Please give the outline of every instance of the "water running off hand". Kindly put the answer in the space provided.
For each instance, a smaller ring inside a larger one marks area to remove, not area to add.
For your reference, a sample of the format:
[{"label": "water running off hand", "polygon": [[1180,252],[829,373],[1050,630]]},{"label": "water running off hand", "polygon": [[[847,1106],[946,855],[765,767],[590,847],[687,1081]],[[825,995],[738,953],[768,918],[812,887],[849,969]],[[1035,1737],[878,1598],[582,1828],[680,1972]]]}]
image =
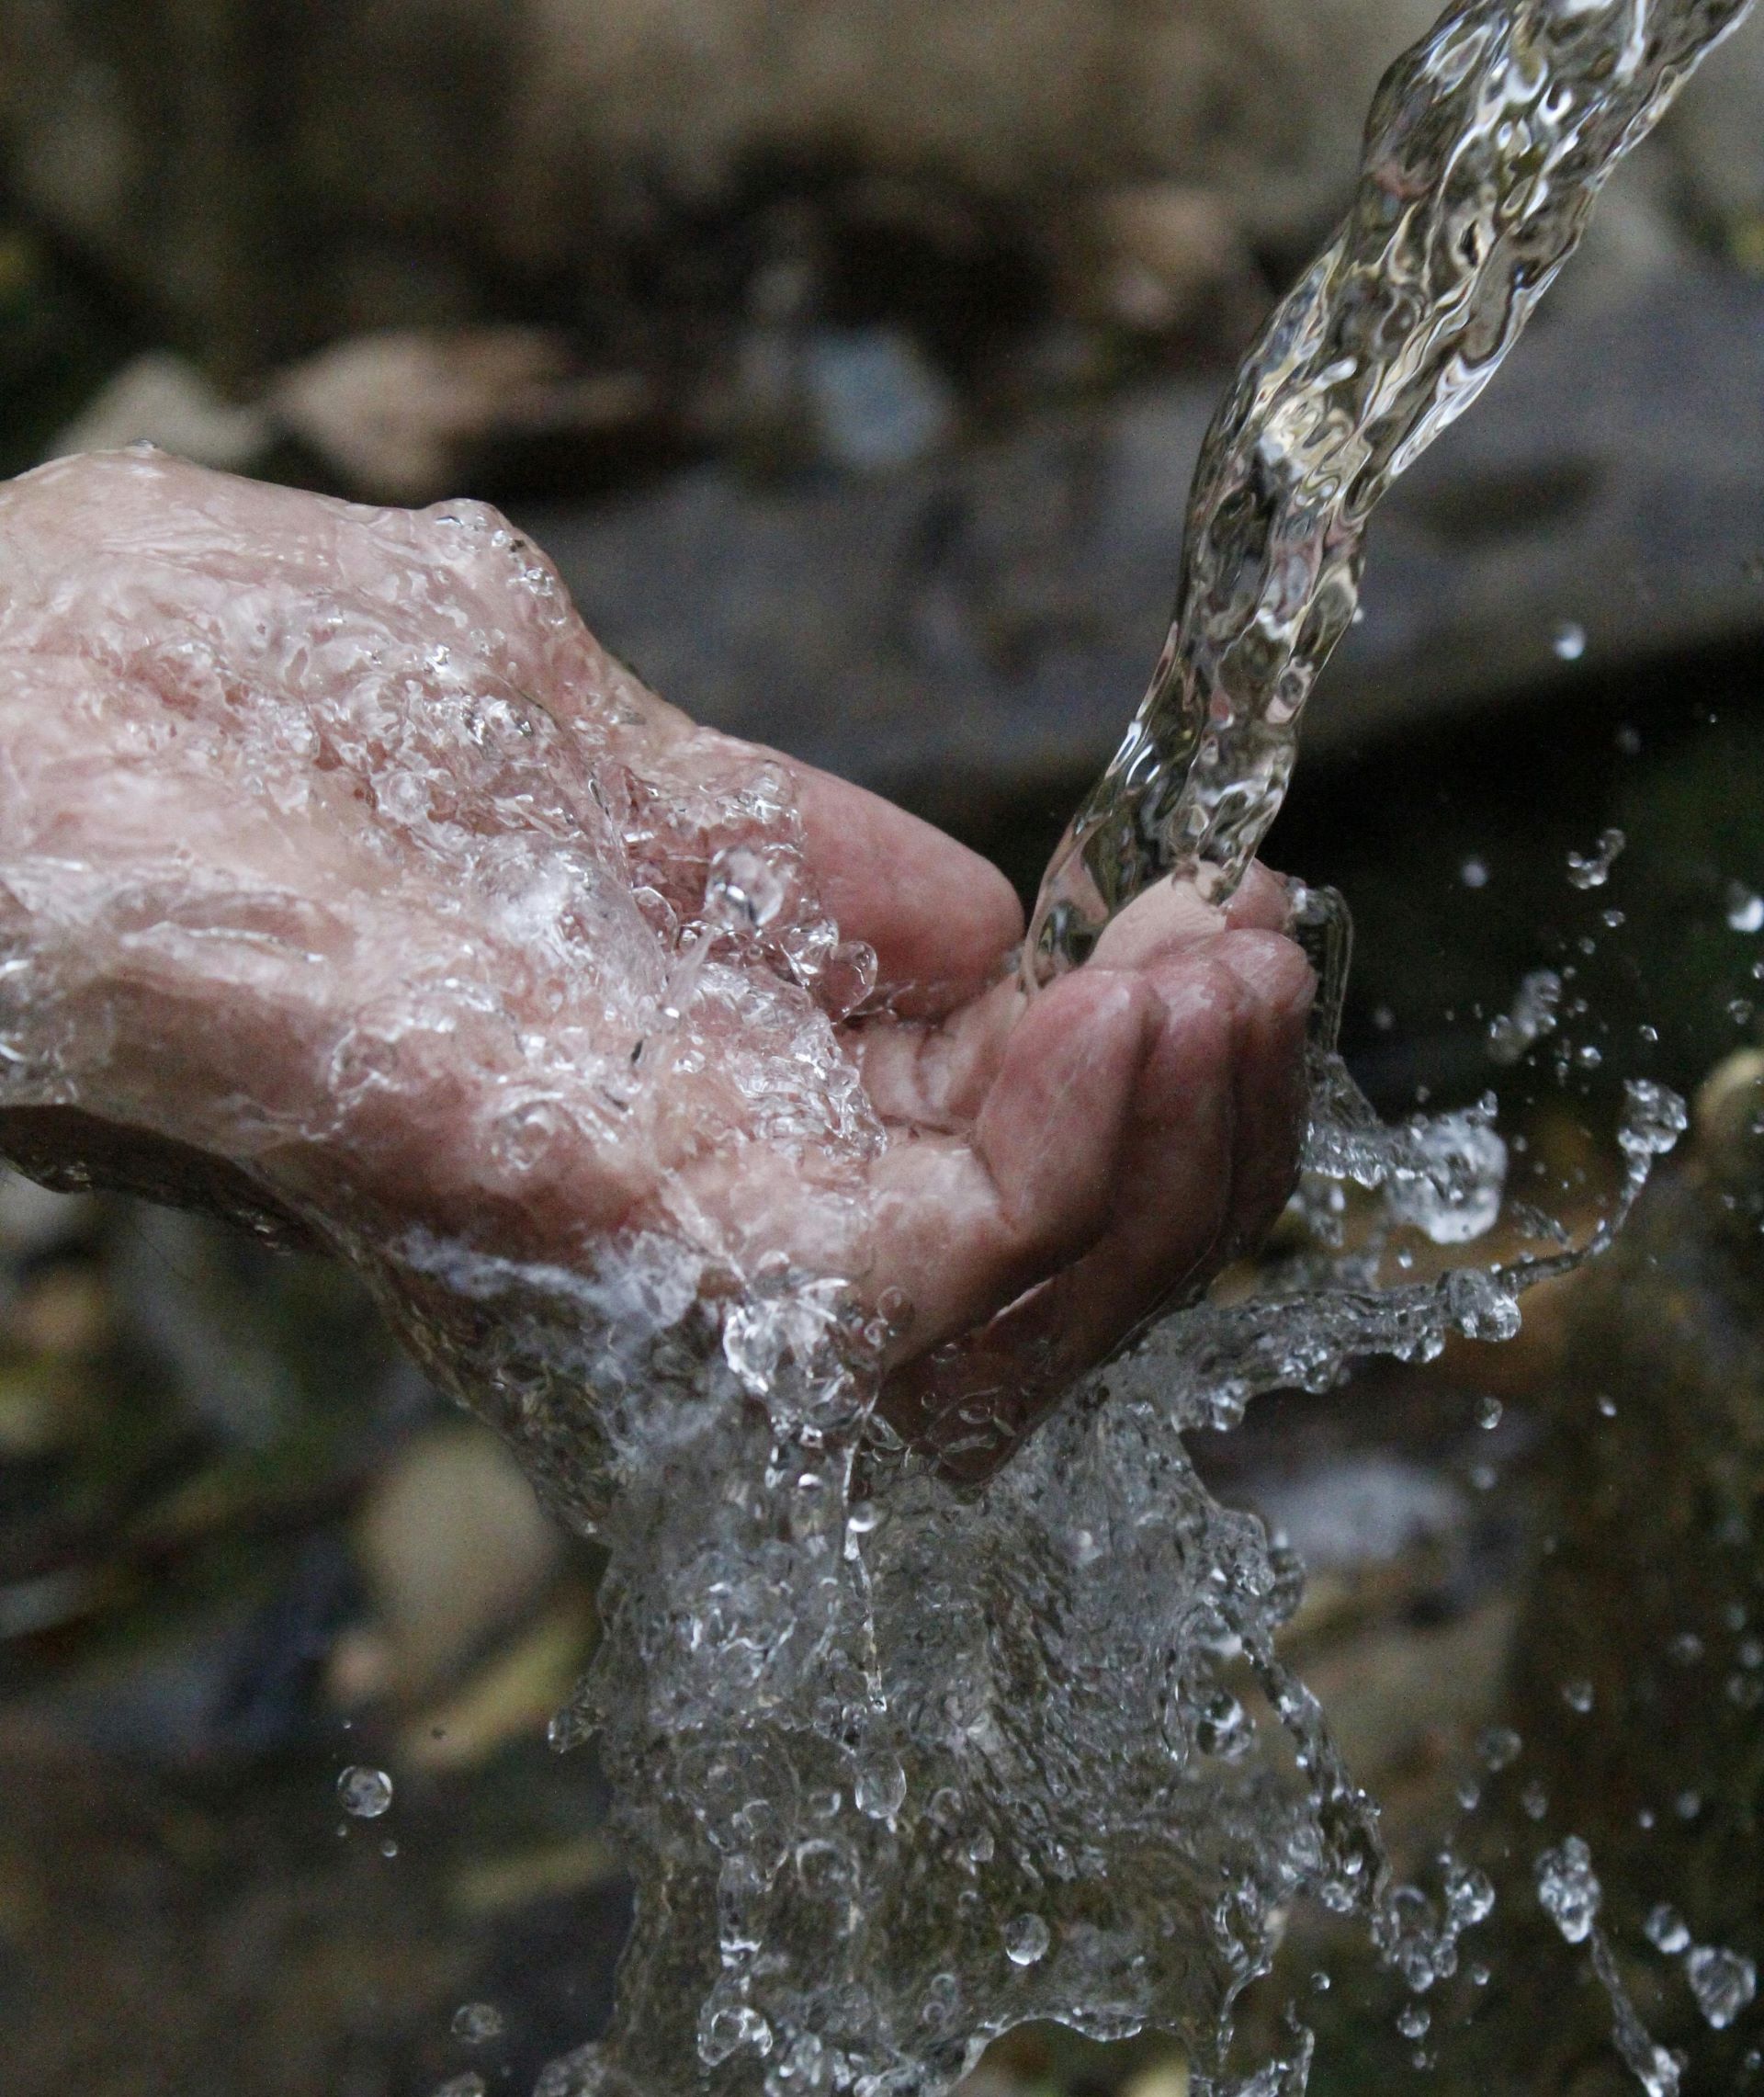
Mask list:
[{"label": "water running off hand", "polygon": [[[322,1218],[438,1377],[507,1435],[559,1512],[610,1547],[601,1651],[555,1740],[600,1734],[639,1897],[612,2031],[545,2073],[542,2097],[934,2097],[971,2066],[989,2034],[1042,2016],[1106,2039],[1158,2024],[1186,2042],[1199,2091],[1224,2088],[1232,2006],[1301,1895],[1363,1918],[1385,1958],[1419,1992],[1451,1971],[1492,1895],[1449,1857],[1428,1890],[1393,1886],[1375,1818],[1274,1641],[1300,1597],[1302,1569],[1251,1517],[1217,1505],[1189,1464],[1184,1430],[1230,1424],[1258,1392],[1328,1386],[1368,1353],[1427,1358],[1453,1333],[1510,1335],[1522,1284],[1577,1256],[1552,1240],[1505,1266],[1445,1264],[1502,1217],[1505,1152],[1493,1105],[1383,1128],[1334,1060],[1319,1057],[1295,1251],[1245,1299],[1181,1312],[1080,1391],[990,1486],[965,1497],[895,1441],[875,1414],[883,1332],[859,1290],[833,1275],[733,1259],[677,1189],[673,1225],[605,1242],[595,1264],[526,1264],[353,1214]],[[830,1231],[884,1139],[835,1017],[854,1004],[837,933],[808,893],[794,810],[764,765],[645,789],[642,717],[528,550],[486,512],[457,504],[421,517],[330,516],[314,545],[242,591],[251,545],[204,521],[212,597],[175,663],[133,650],[119,671],[178,694],[181,762],[247,802],[322,731],[324,791],[373,809],[376,875],[312,907],[312,867],[224,865],[198,897],[184,860],[125,877],[21,844],[0,886],[31,906],[0,982],[0,1104],[80,1105],[79,1045],[106,1038],[107,985],[197,948],[241,988],[323,981],[361,946],[397,957],[341,1041],[322,1037],[320,1105],[392,1128],[461,1040],[472,1048],[472,1171],[516,1211],[581,1131],[650,1163],[683,1141],[669,1087],[712,1078],[728,1145],[762,1139],[820,1185]],[[1579,229],[1596,186],[1702,48],[1742,13],[1737,0],[1479,5],[1459,9],[1385,85],[1354,216],[1272,324],[1223,413],[1200,468],[1178,629],[1146,710],[1052,875],[1033,957],[1057,969],[1137,887],[1174,867],[1228,889],[1279,800],[1309,683],[1351,615],[1363,520],[1381,487],[1487,377]],[[85,684],[92,652],[139,619],[141,549],[129,544],[32,611],[28,575],[0,607],[37,652],[17,658],[28,698]],[[302,1093],[265,1124],[243,1085],[184,1138],[230,1155],[302,1155]],[[1685,1118],[1670,1094],[1632,1084],[1611,1228]],[[1310,2043],[1299,2033],[1246,2087],[1269,2097],[1302,2090]],[[397,884],[436,890],[476,912],[430,913],[412,946]],[[334,1002],[305,992],[276,1009],[283,1031]],[[596,683],[619,702],[596,724],[571,697]],[[140,460],[119,484],[138,506],[160,469]],[[138,529],[155,560],[164,518],[150,503]]]},{"label": "water running off hand", "polygon": [[[880,1434],[854,1305],[782,1278],[683,1355],[645,1306],[694,1301],[691,1273],[623,1271],[596,1286],[594,1346],[577,1377],[628,1430],[599,1520],[616,1549],[603,1656],[560,1736],[600,1729],[641,1869],[639,1920],[611,2037],[551,2070],[543,2097],[710,2086],[789,2097],[940,2091],[972,2065],[987,2035],[1037,2016],[1112,2038],[1157,2023],[1185,2039],[1200,2090],[1224,2089],[1233,1999],[1269,1961],[1283,1910],[1300,1894],[1363,1916],[1384,1957],[1419,1992],[1455,1967],[1459,1934],[1487,1913],[1487,1883],[1447,1860],[1431,1893],[1393,1886],[1373,1808],[1340,1761],[1317,1703],[1275,1657],[1274,1632],[1297,1602],[1301,1571],[1253,1520],[1218,1507],[1190,1467],[1182,1430],[1231,1423],[1259,1391],[1326,1387],[1368,1353],[1426,1358],[1453,1332],[1497,1339],[1517,1328],[1520,1288],[1580,1256],[1568,1250],[1392,1284],[1387,1254],[1414,1237],[1455,1246],[1486,1231],[1501,1207],[1505,1154],[1490,1107],[1384,1129],[1331,1058],[1320,1059],[1302,1205],[1316,1251],[1290,1264],[1275,1294],[1179,1314],[1090,1385],[983,1495],[961,1500]],[[1040,980],[1081,960],[1110,915],[1172,870],[1218,897],[1234,888],[1281,801],[1310,686],[1353,613],[1366,518],[1381,492],[1488,380],[1581,232],[1599,186],[1706,48],[1742,16],[1741,0],[1478,2],[1457,9],[1388,75],[1373,111],[1361,191],[1345,226],[1272,320],[1216,421],[1196,476],[1176,627],[1131,733],[1050,867],[1026,960]],[[1622,1136],[1625,1193],[1594,1242],[1604,1241],[1685,1117],[1671,1095],[1635,1083]],[[1293,2051],[1243,2088],[1302,2090],[1310,2044],[1295,2031]],[[1383,1204],[1346,1250],[1341,1219],[1358,1185]],[[531,1280],[479,1268],[469,1286],[519,1298]],[[1263,1750],[1283,1733],[1297,1768]]]}]

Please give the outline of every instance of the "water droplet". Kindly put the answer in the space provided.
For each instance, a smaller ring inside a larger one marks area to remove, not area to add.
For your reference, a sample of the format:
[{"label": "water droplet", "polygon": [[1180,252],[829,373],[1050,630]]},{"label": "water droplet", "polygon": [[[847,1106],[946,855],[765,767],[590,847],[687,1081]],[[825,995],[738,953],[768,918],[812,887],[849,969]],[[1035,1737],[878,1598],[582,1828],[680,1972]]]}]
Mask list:
[{"label": "water droplet", "polygon": [[857,1765],[854,1785],[854,1798],[859,1811],[869,1819],[892,1822],[906,1797],[907,1778],[898,1757],[885,1750],[868,1754]]},{"label": "water droplet", "polygon": [[1569,1835],[1561,1845],[1540,1855],[1535,1866],[1538,1899],[1568,1944],[1581,1944],[1589,1936],[1602,1902],[1602,1889],[1592,1871],[1589,1848],[1582,1839]]},{"label": "water droplet", "polygon": [[399,1853],[399,1845],[396,1840],[389,1836],[383,1839],[379,1846],[381,1857],[390,1861],[396,1858]]},{"label": "water droplet", "polygon": [[1690,1945],[1690,1933],[1681,1915],[1668,1903],[1661,1902],[1652,1908],[1645,1918],[1643,1925],[1644,1933],[1656,1949],[1669,1956],[1677,1955]]},{"label": "water droplet", "polygon": [[465,2044],[474,2046],[485,2044],[502,2035],[505,2027],[502,2012],[492,2004],[483,2001],[470,2001],[459,2006],[451,2021],[452,2036]]},{"label": "water droplet", "polygon": [[1523,1747],[1521,1736],[1510,1728],[1495,1726],[1483,1729],[1476,1737],[1476,1751],[1484,1766],[1491,1772],[1498,1772],[1505,1769],[1517,1760]]},{"label": "water droplet", "polygon": [[1608,1393],[1600,1393],[1595,1400],[1596,1410],[1602,1418],[1609,1419],[1616,1417],[1618,1409],[1615,1400]]},{"label": "water droplet", "polygon": [[475,2070],[469,2070],[437,2086],[433,2097],[486,2097],[487,2086],[483,2076]]},{"label": "water droplet", "polygon": [[1006,1923],[1001,1933],[1006,1955],[1014,1965],[1023,1967],[1033,1967],[1046,1955],[1051,1941],[1048,1926],[1039,1915],[1023,1914]]},{"label": "water droplet", "polygon": [[1534,1821],[1542,1820],[1548,1812],[1548,1793],[1540,1781],[1532,1780],[1521,1790],[1520,1801],[1522,1810]]},{"label": "water droplet", "polygon": [[1586,890],[1604,886],[1609,879],[1612,867],[1627,844],[1625,833],[1620,829],[1611,826],[1601,833],[1592,854],[1569,853],[1567,862],[1567,877],[1571,885],[1579,890]]},{"label": "water droplet", "polygon": [[1563,1700],[1572,1711],[1582,1716],[1590,1712],[1594,1703],[1594,1689],[1591,1682],[1583,1678],[1577,1678],[1562,1685]]},{"label": "water droplet", "polygon": [[1674,1811],[1679,1819],[1687,1822],[1696,1819],[1702,1812],[1703,1802],[1702,1793],[1694,1788],[1687,1788],[1679,1793],[1674,1801]]},{"label": "water droplet", "polygon": [[1332,1984],[1330,1975],[1326,1971],[1319,1969],[1313,1972],[1310,1978],[1310,1987],[1315,1993],[1321,1994],[1329,1992]]},{"label": "water droplet", "polygon": [[376,1819],[384,1814],[392,1804],[393,1787],[391,1777],[384,1771],[366,1765],[351,1765],[343,1771],[337,1781],[337,1795],[345,1812],[357,1819]]},{"label": "water droplet", "polygon": [[1705,1648],[1702,1638],[1693,1631],[1686,1630],[1674,1636],[1668,1647],[1668,1655],[1677,1665],[1688,1667],[1697,1664],[1704,1656]]},{"label": "water droplet", "polygon": [[1724,2029],[1754,2001],[1757,1991],[1757,1972],[1753,1961],[1727,1949],[1702,1945],[1692,1950],[1685,1960],[1686,1974],[1705,2020],[1715,2029]]},{"label": "water droplet", "polygon": [[1491,1979],[1491,1969],[1486,1965],[1478,1963],[1471,1966],[1467,1970],[1467,1977],[1472,1986],[1479,1989],[1486,1988]]},{"label": "water droplet", "polygon": [[1552,637],[1552,651],[1558,659],[1564,662],[1577,662],[1584,655],[1587,644],[1587,636],[1584,629],[1577,623],[1566,621],[1556,626]]},{"label": "water droplet", "polygon": [[1476,1421],[1478,1427],[1486,1431],[1491,1431],[1498,1426],[1504,1415],[1504,1405],[1498,1398],[1492,1395],[1484,1395],[1477,1400],[1476,1409]]},{"label": "water droplet", "polygon": [[1729,881],[1725,900],[1725,920],[1729,928],[1737,933],[1753,934],[1764,929],[1764,897],[1737,881]]},{"label": "water droplet", "polygon": [[1447,1917],[1458,1933],[1487,1920],[1496,1906],[1496,1893],[1491,1881],[1481,1869],[1462,1863],[1448,1855],[1444,1861],[1444,1888]]},{"label": "water droplet", "polygon": [[1460,880],[1465,888],[1478,891],[1488,884],[1489,871],[1486,862],[1477,857],[1473,856],[1464,860],[1460,868]]},{"label": "water droplet", "polygon": [[1466,1813],[1476,1811],[1481,1800],[1481,1790],[1477,1784],[1470,1780],[1465,1780],[1457,1785],[1455,1797],[1460,1808]]},{"label": "water droplet", "polygon": [[1407,2039],[1418,2041],[1424,2037],[1430,2026],[1430,2014],[1425,2006],[1416,2001],[1403,2005],[1396,2019],[1396,2029]]},{"label": "water droplet", "polygon": [[1230,1763],[1241,1760],[1252,1750],[1257,1736],[1254,1722],[1239,1700],[1227,1691],[1218,1691],[1208,1698],[1195,1725],[1195,1740],[1202,1752]]}]

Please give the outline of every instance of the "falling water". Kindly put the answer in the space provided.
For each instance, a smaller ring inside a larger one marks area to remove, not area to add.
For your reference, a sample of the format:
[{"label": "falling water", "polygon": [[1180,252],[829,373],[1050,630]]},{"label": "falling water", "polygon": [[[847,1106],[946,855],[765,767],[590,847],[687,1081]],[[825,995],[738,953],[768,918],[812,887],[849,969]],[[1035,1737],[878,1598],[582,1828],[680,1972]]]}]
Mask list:
[{"label": "falling water", "polygon": [[1233,892],[1282,803],[1295,761],[1299,720],[1317,675],[1354,616],[1370,514],[1387,488],[1487,384],[1585,229],[1598,193],[1620,159],[1646,134],[1701,58],[1745,16],[1750,0],[1464,0],[1386,73],[1371,108],[1356,198],[1341,227],[1266,323],[1211,427],[1195,476],[1182,559],[1177,614],[1149,687],[1120,748],[1070,826],[1044,879],[1024,966],[1039,980],[1081,962],[1110,919],[1155,880],[1173,873],[1218,899]]},{"label": "falling water", "polygon": [[[1524,1286],[1585,1253],[1509,1201],[1497,1102],[1383,1128],[1331,1053],[1344,956],[1340,911],[1300,890],[1297,914],[1328,958],[1296,1237],[1250,1298],[1182,1310],[1085,1383],[989,1486],[962,1492],[890,1433],[876,1410],[888,1322],[839,1272],[747,1260],[688,1207],[563,1265],[500,1258],[447,1237],[317,1213],[439,1378],[504,1433],[561,1515],[609,1546],[602,1649],[554,1740],[600,1736],[639,1897],[611,2033],[546,2071],[541,2097],[933,2097],[970,2069],[989,2035],[1037,2017],[1110,2039],[1158,2025],[1185,2043],[1199,2091],[1295,2097],[1312,2044],[1295,2019],[1284,2057],[1231,2080],[1232,2009],[1300,1897],[1362,1920],[1379,1954],[1419,1997],[1451,1972],[1494,1897],[1476,1871],[1447,1856],[1429,1887],[1395,1884],[1377,1819],[1275,1638],[1301,1599],[1303,1568],[1254,1518],[1216,1503],[1189,1461],[1184,1431],[1232,1425],[1260,1392],[1328,1389],[1367,1354],[1429,1359],[1453,1336],[1510,1337]],[[548,569],[490,512],[463,504],[409,518],[329,508],[315,541],[247,590],[220,503],[188,512],[166,551],[160,461],[115,461],[72,582],[44,595],[27,574],[0,600],[0,672],[35,704],[130,621],[146,561],[210,562],[220,584],[175,664],[119,657],[116,674],[176,686],[179,761],[251,799],[288,749],[322,740],[328,784],[373,806],[391,888],[351,893],[351,936],[368,937],[408,865],[495,906],[475,933],[442,915],[341,1037],[319,1039],[313,1095],[332,1116],[425,1083],[430,1044],[469,1045],[490,1104],[470,1133],[481,1182],[515,1202],[582,1133],[616,1155],[670,1155],[669,1084],[682,1071],[718,1073],[728,1149],[756,1141],[814,1182],[831,1231],[886,1142],[840,1026],[865,979],[813,896],[784,776],[710,738],[701,776],[646,787],[639,701],[582,633]],[[1178,623],[1146,707],[1051,870],[1029,956],[1038,975],[1078,962],[1114,911],[1171,869],[1220,895],[1238,878],[1286,786],[1302,705],[1353,606],[1366,516],[1385,485],[1485,383],[1581,230],[1596,188],[1702,51],[1744,12],[1739,0],[1471,0],[1390,73],[1374,109],[1361,193],[1345,227],[1271,322],[1217,421],[1196,478]],[[0,865],[0,887],[28,907],[0,971],[0,1105],[81,1105],[78,1042],[106,1037],[105,986],[195,949],[248,998],[271,967],[297,964],[311,1014],[348,1005],[322,987],[351,949],[324,912],[242,864],[197,894],[188,865],[123,879],[58,856],[53,838]],[[238,1094],[179,1139],[273,1165],[318,1131],[294,1086],[267,1122]],[[1623,1191],[1590,1241],[1604,1243],[1685,1117],[1670,1094],[1633,1082],[1621,1133]],[[1538,985],[1499,1036],[1501,1061],[1523,1061],[1555,1014]],[[151,1128],[164,1096],[106,1069],[105,1111]],[[0,505],[62,500],[77,462],[0,492]],[[355,1771],[350,1809],[378,1811],[385,1779]],[[1463,1254],[1502,1220],[1506,1263]],[[9,807],[0,836],[30,838],[28,805]]]}]

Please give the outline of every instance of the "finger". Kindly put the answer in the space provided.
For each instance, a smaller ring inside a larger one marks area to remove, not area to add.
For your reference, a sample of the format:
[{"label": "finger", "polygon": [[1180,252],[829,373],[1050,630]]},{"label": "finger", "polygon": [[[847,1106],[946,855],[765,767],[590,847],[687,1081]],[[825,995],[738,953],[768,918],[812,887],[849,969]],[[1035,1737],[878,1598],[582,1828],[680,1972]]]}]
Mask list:
[{"label": "finger", "polygon": [[1033,1003],[1011,1035],[1001,1067],[968,1139],[934,1136],[899,1141],[873,1169],[868,1275],[873,1291],[901,1290],[913,1307],[909,1345],[922,1350],[970,1327],[1046,1273],[1078,1257],[1105,1230],[1111,1214],[1123,1137],[1159,1019],[1156,994],[1141,978],[1088,969],[1056,985]]},{"label": "finger", "polygon": [[897,1372],[884,1402],[900,1431],[939,1448],[946,1465],[966,1476],[985,1476],[1045,1414],[1077,1377],[1112,1352],[1157,1309],[1203,1284],[1224,1261],[1271,1222],[1290,1188],[1304,1100],[1302,1043],[1312,980],[1301,955],[1274,934],[1253,932],[1220,937],[1209,947],[1150,972],[1164,1006],[1156,1046],[1147,1060],[1125,1136],[1114,1221],[1091,1252],[1010,1307],[986,1327]]},{"label": "finger", "polygon": [[918,1015],[945,1014],[971,998],[1003,975],[1023,935],[1023,913],[1011,886],[991,864],[942,832],[878,797],[814,768],[792,763],[811,876],[842,937],[865,942],[876,951],[880,985],[895,992],[895,1009]]},{"label": "finger", "polygon": [[1242,986],[1236,1054],[1237,1139],[1234,1159],[1232,1215],[1223,1253],[1227,1259],[1255,1248],[1272,1228],[1292,1193],[1309,1103],[1304,1042],[1317,985],[1315,975],[1295,945],[1272,931],[1238,932],[1221,943],[1220,958]]},{"label": "finger", "polygon": [[[885,1120],[953,1130],[964,1128],[977,1114],[997,1073],[1010,1034],[1029,1005],[1013,979],[1001,983],[934,1023],[904,1021],[888,1014],[869,1022],[852,1037],[866,1091]],[[1278,878],[1256,865],[1228,911],[1223,912],[1202,901],[1191,885],[1163,882],[1136,901],[1109,928],[1090,969],[1144,969],[1241,925],[1283,930],[1291,916],[1285,889]]]}]

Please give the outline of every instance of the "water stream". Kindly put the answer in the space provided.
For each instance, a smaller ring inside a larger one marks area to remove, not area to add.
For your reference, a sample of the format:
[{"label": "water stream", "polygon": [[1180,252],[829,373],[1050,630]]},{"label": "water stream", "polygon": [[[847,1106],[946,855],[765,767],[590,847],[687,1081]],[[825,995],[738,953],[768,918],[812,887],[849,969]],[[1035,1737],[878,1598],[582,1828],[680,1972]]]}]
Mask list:
[{"label": "water stream", "polygon": [[[748,1260],[686,1168],[746,1144],[788,1163],[836,1247],[885,1139],[838,1022],[862,993],[862,969],[805,885],[800,832],[780,774],[724,754],[659,798],[647,780],[643,714],[528,548],[476,504],[378,521],[337,506],[321,537],[254,582],[218,502],[165,554],[160,465],[119,466],[81,533],[76,581],[34,601],[28,575],[0,601],[0,670],[26,646],[33,707],[152,592],[153,561],[209,561],[220,585],[175,663],[133,651],[110,669],[184,695],[176,721],[152,717],[160,757],[249,800],[317,740],[325,792],[373,804],[375,867],[327,915],[313,867],[284,867],[277,808],[259,865],[235,864],[198,894],[187,862],[123,882],[46,841],[0,868],[37,931],[10,940],[0,982],[0,1103],[79,1104],[78,1042],[106,1038],[107,986],[198,952],[239,994],[350,967],[356,1020],[340,1038],[315,1034],[314,1086],[253,1106],[247,1083],[180,1139],[276,1167],[295,1137],[388,1126],[382,1105],[469,1046],[488,1104],[467,1132],[477,1184],[518,1206],[579,1139],[613,1156],[679,1158],[673,1218],[569,1264],[496,1257],[436,1232],[386,1232],[371,1207],[322,1218],[437,1376],[507,1435],[556,1509],[610,1547],[601,1650],[555,1741],[599,1737],[639,1893],[611,2034],[546,2071],[540,2097],[936,2097],[973,2065],[989,2035],[1039,2017],[1106,2039],[1161,2026],[1187,2046],[1197,2091],[1270,2097],[1304,2090],[1312,2041],[1295,2019],[1282,2059],[1231,2068],[1232,2008],[1301,1898],[1362,1920],[1380,1955],[1420,1995],[1451,1971],[1493,1897],[1486,1879],[1448,1856],[1426,1887],[1395,1884],[1377,1819],[1276,1642],[1304,1585],[1294,1554],[1204,1488],[1182,1441],[1279,1387],[1324,1390],[1368,1354],[1429,1359],[1453,1336],[1510,1337],[1523,1287],[1589,1250],[1510,1198],[1500,1103],[1382,1127],[1333,1055],[1346,922],[1329,898],[1298,891],[1299,918],[1326,965],[1306,1155],[1289,1251],[1245,1295],[1182,1310],[1085,1383],[991,1484],[960,1491],[892,1434],[875,1410],[887,1322],[831,1261]],[[1309,687],[1352,613],[1366,517],[1382,489],[1486,382],[1577,236],[1599,185],[1743,0],[1469,0],[1391,72],[1379,94],[1352,214],[1263,333],[1217,421],[1197,473],[1178,620],[1146,707],[1051,870],[1027,956],[1033,979],[1079,962],[1113,912],[1172,869],[1218,895],[1236,883],[1280,801]],[[1686,1118],[1669,1093],[1630,1083],[1603,1244]],[[1500,1036],[1502,1067],[1534,1075],[1563,1040],[1555,1002],[1534,982]],[[481,922],[431,912],[414,946],[399,899],[436,890],[492,900]],[[158,1097],[104,1070],[106,1111],[152,1128]],[[319,1026],[347,1000],[301,989],[277,1024]],[[81,483],[67,465],[0,496],[51,504]],[[28,778],[0,833],[30,835]],[[698,1117],[684,1130],[672,1088],[690,1080]],[[567,695],[594,687],[603,713],[575,718]],[[366,1005],[356,954],[382,957]]]}]

